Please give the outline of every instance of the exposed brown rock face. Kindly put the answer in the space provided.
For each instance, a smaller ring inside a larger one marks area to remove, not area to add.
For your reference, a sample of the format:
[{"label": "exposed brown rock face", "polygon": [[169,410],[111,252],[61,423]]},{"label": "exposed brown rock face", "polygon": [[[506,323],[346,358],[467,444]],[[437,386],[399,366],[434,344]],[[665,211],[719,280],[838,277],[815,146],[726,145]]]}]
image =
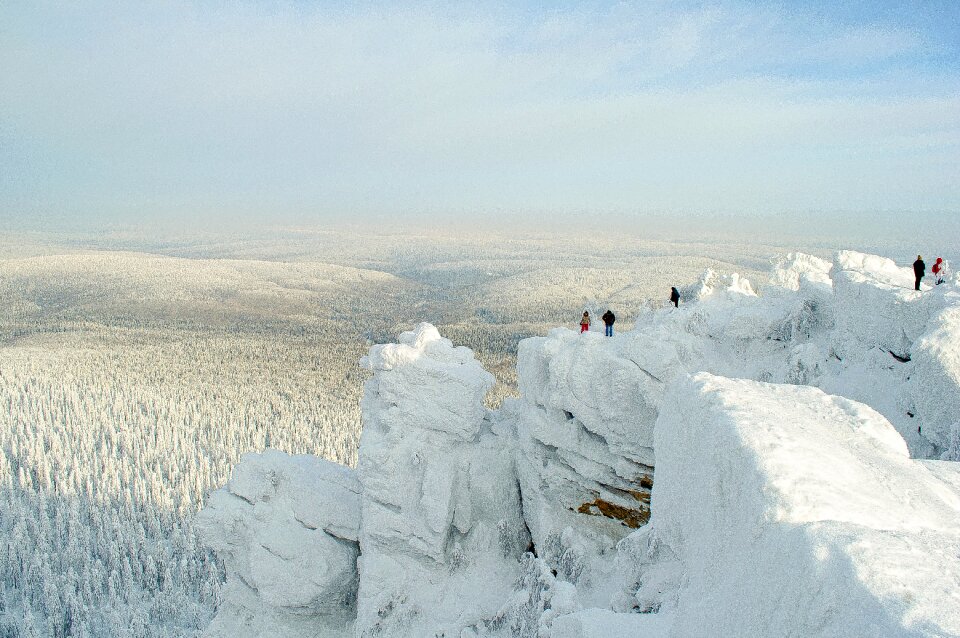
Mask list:
[{"label": "exposed brown rock face", "polygon": [[516,435],[515,467],[522,498],[523,513],[536,553],[563,579],[573,583],[605,578],[608,574],[608,556],[618,543],[650,520],[650,493],[654,472],[653,434],[663,393],[663,377],[679,366],[678,354],[655,348],[632,349],[627,339],[620,341],[583,338],[570,331],[554,331],[547,337],[524,339],[518,350],[518,378],[523,398],[502,415]]},{"label": "exposed brown rock face", "polygon": [[[632,529],[636,529],[648,522],[650,517],[650,491],[653,484],[651,476],[643,476],[639,481],[639,490],[624,490],[625,497],[620,501],[628,505],[614,503],[604,499],[594,492],[595,500],[588,503],[584,503],[577,508],[578,513],[594,516],[602,516],[620,521],[624,525]],[[636,505],[628,501],[631,497],[636,501]]]}]

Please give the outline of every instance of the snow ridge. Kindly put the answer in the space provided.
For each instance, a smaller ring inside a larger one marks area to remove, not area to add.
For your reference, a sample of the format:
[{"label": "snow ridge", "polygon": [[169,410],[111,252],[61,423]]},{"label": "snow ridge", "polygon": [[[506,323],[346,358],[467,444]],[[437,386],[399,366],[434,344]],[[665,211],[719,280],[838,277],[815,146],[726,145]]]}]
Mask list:
[{"label": "snow ridge", "polygon": [[457,348],[428,323],[400,335],[398,343],[373,346],[361,364],[371,370],[362,405],[364,427],[357,471],[275,452],[247,456],[201,516],[203,536],[225,559],[230,581],[208,636],[586,636],[959,636],[960,624],[960,469],[960,375],[960,295],[955,281],[914,292],[912,272],[880,257],[841,251],[832,263],[797,253],[781,258],[761,292],[745,279],[708,272],[682,295],[681,307],[642,312],[632,331],[609,338],[561,329],[522,342],[517,360],[521,397],[492,412],[482,407],[493,380],[466,348]]}]

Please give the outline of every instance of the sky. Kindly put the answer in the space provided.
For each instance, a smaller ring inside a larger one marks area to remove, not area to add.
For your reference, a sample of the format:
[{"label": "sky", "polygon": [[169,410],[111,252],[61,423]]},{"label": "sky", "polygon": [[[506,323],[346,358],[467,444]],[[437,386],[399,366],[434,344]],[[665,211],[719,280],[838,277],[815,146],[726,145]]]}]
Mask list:
[{"label": "sky", "polygon": [[960,210],[960,2],[775,2],[507,3],[179,2],[7,2],[0,3],[0,228],[78,228],[203,220],[212,224],[445,223],[462,218],[500,224],[614,218],[634,221],[683,215],[789,221],[801,227],[809,221],[843,217],[881,233],[884,220],[955,218]]}]

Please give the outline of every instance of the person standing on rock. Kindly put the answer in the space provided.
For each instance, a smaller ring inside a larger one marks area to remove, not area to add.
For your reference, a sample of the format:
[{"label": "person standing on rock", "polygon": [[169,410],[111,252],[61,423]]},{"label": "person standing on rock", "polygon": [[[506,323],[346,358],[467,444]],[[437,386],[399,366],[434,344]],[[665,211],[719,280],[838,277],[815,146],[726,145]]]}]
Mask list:
[{"label": "person standing on rock", "polygon": [[925,274],[925,264],[922,259],[921,255],[918,255],[917,260],[913,263],[913,267],[915,275],[915,290],[920,291],[920,284],[921,280]]},{"label": "person standing on rock", "polygon": [[676,287],[672,287],[671,290],[670,301],[675,305],[673,306],[678,307],[679,299],[680,301],[680,296],[679,292]]},{"label": "person standing on rock", "polygon": [[936,285],[942,284],[946,275],[946,264],[941,257],[938,257],[936,261],[931,270],[933,274],[936,278]]},{"label": "person standing on rock", "polygon": [[589,328],[591,321],[588,311],[584,311],[580,324],[581,330],[581,334],[589,330]]},{"label": "person standing on rock", "polygon": [[609,337],[613,337],[613,325],[615,321],[615,316],[613,312],[609,309],[602,315],[602,319],[605,325],[605,336]]}]

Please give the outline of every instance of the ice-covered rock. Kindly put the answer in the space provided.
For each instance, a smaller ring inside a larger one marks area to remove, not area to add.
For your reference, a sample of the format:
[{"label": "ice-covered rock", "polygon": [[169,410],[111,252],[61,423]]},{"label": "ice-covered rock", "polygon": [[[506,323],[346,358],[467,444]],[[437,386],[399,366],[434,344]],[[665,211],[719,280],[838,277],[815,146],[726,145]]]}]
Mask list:
[{"label": "ice-covered rock", "polygon": [[771,274],[771,287],[765,291],[765,305],[780,309],[781,317],[774,327],[772,338],[779,341],[792,343],[795,349],[791,354],[789,378],[785,379],[789,383],[809,384],[816,375],[818,366],[815,359],[823,359],[827,354],[824,348],[808,343],[811,338],[834,328],[833,295],[833,284],[830,274],[833,265],[828,261],[802,253],[791,253],[776,261]]},{"label": "ice-covered rock", "polygon": [[[946,636],[960,633],[960,466],[939,462],[910,460],[902,439],[882,416],[866,406],[810,388],[774,385],[702,375],[678,381],[668,394],[656,430],[657,465],[651,525],[641,533],[669,547],[668,569],[681,572],[672,581],[659,575],[652,581],[673,583],[664,599],[673,599],[671,636],[749,635],[754,636]],[[637,608],[651,606],[645,572],[639,577]]]},{"label": "ice-covered rock", "polygon": [[244,454],[227,486],[213,493],[196,520],[203,539],[225,563],[227,578],[223,603],[204,635],[210,637],[259,636],[266,637],[351,636],[356,597],[360,502],[358,481],[352,469],[308,455],[292,456],[272,449],[260,454]]},{"label": "ice-covered rock", "polygon": [[648,521],[653,459],[653,429],[662,392],[663,361],[649,356],[652,372],[644,367],[648,357],[630,358],[622,347],[625,337],[606,338],[594,333],[579,334],[559,328],[546,337],[523,340],[518,353],[518,376],[523,399],[510,404],[518,439],[517,471],[523,499],[523,513],[538,552],[565,581],[591,583],[607,580],[607,561],[604,557],[624,535]]},{"label": "ice-covered rock", "polygon": [[518,351],[518,376],[522,399],[504,410],[514,410],[519,450],[517,469],[523,498],[524,516],[540,555],[562,575],[589,588],[608,578],[609,558],[617,541],[647,521],[654,460],[653,434],[666,385],[678,375],[699,370],[784,381],[806,382],[822,373],[820,367],[826,353],[808,340],[832,325],[828,287],[819,278],[830,265],[798,254],[792,260],[812,275],[797,279],[798,290],[759,298],[746,280],[706,273],[695,295],[702,301],[639,316],[634,330],[609,338],[557,328],[546,337],[523,340]]},{"label": "ice-covered rock", "polygon": [[642,463],[652,463],[653,426],[657,416],[657,400],[649,396],[658,393],[662,383],[657,374],[665,366],[658,361],[652,362],[653,372],[615,348],[621,341],[608,340],[597,333],[578,334],[570,330],[561,328],[552,330],[547,338],[530,338],[521,342],[518,351],[518,378],[521,394],[526,403],[552,411],[554,417],[560,412],[567,419],[575,418],[585,431],[603,438],[611,453]]},{"label": "ice-covered rock", "polygon": [[722,293],[752,296],[757,295],[750,281],[736,273],[728,274],[721,274],[712,269],[707,269],[696,282],[688,286],[680,288],[681,300],[685,302],[702,300],[713,295]]},{"label": "ice-covered rock", "polygon": [[943,307],[943,295],[930,295],[914,290],[914,276],[911,268],[898,266],[891,259],[850,251],[840,251],[836,257],[833,270],[836,322],[836,332],[833,343],[835,352],[842,359],[855,350],[866,350],[872,347],[880,348],[903,359],[910,359],[912,345],[927,329],[927,324]]},{"label": "ice-covered rock", "polygon": [[[918,428],[923,436],[930,441],[944,454],[948,454],[952,444],[956,446],[955,437],[956,426],[960,423],[960,295],[955,306],[943,311],[930,322],[930,330],[919,339],[913,349],[913,369],[910,378],[909,390],[912,412],[916,418]],[[957,293],[948,293],[953,297]]]},{"label": "ice-covered rock", "polygon": [[376,345],[371,348],[369,355],[362,360],[361,365],[377,373],[375,392],[383,403],[383,413],[377,412],[379,420],[385,427],[427,429],[458,437],[467,441],[475,440],[485,416],[483,398],[496,381],[474,358],[472,351],[464,347],[454,347],[450,341],[442,337],[434,326],[423,323],[414,331],[401,333],[398,343]]},{"label": "ice-covered rock", "polygon": [[305,635],[509,637],[759,635],[957,635],[960,477],[956,463],[911,460],[909,456],[960,460],[960,295],[953,283],[913,292],[912,272],[884,258],[841,252],[833,264],[798,252],[777,262],[769,285],[758,292],[743,278],[706,273],[678,307],[640,313],[633,329],[610,338],[558,329],[519,344],[518,377],[522,397],[491,413],[482,404],[494,381],[466,348],[455,347],[428,323],[401,335],[397,343],[374,346],[362,364],[373,372],[362,403],[364,426],[357,472],[268,453],[245,457],[227,488],[216,493],[200,518],[205,537],[227,563],[225,601],[208,635]]},{"label": "ice-covered rock", "polygon": [[826,290],[832,289],[832,281],[830,274],[834,264],[826,260],[804,253],[795,252],[784,255],[776,261],[772,270],[770,280],[773,285],[793,291],[799,291],[802,286],[818,286]]},{"label": "ice-covered rock", "polygon": [[511,595],[494,617],[475,626],[468,628],[461,634],[461,638],[495,637],[500,638],[532,638],[551,635],[554,621],[580,610],[581,606],[576,587],[571,583],[558,578],[551,567],[542,559],[527,553],[521,559],[521,571],[513,585]]},{"label": "ice-covered rock", "polygon": [[462,630],[495,616],[503,605],[519,572],[519,558],[530,542],[521,515],[519,492],[513,468],[513,437],[495,434],[481,402],[494,381],[466,348],[456,348],[429,324],[421,324],[415,331],[402,334],[399,343],[373,347],[362,363],[375,373],[366,387],[362,408],[364,423],[358,467],[362,489],[357,636],[459,636]]},{"label": "ice-covered rock", "polygon": [[960,462],[960,420],[950,427],[949,437],[945,451],[941,455],[941,459],[945,461],[951,461]]},{"label": "ice-covered rock", "polygon": [[833,309],[836,327],[820,337],[819,342],[828,348],[831,357],[820,364],[822,374],[808,382],[831,392],[867,403],[886,416],[908,443],[912,456],[938,458],[948,447],[952,424],[960,420],[960,368],[955,344],[960,340],[960,323],[957,319],[960,298],[953,283],[934,287],[922,285],[923,291],[913,291],[914,278],[911,267],[898,267],[892,260],[843,250],[835,258]]}]

